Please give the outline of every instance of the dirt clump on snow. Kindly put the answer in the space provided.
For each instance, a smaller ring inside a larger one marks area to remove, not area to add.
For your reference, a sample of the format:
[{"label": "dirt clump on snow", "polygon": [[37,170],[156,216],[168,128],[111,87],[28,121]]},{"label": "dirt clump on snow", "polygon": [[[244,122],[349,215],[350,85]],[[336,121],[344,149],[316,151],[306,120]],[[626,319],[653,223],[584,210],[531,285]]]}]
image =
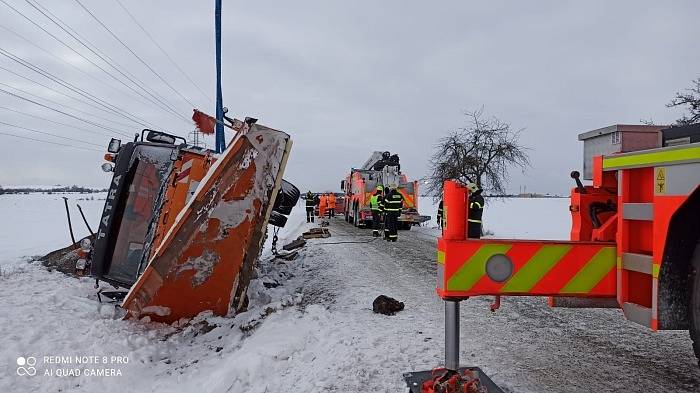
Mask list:
[{"label": "dirt clump on snow", "polygon": [[392,298],[385,295],[379,295],[373,302],[373,312],[388,315],[393,315],[397,312],[404,310],[404,303]]},{"label": "dirt clump on snow", "polygon": [[[78,252],[81,239],[76,244],[67,246],[67,247],[53,251],[37,259],[50,271],[56,270],[74,277],[78,277],[75,272],[76,263],[79,258]],[[89,236],[85,238],[91,237]]]}]

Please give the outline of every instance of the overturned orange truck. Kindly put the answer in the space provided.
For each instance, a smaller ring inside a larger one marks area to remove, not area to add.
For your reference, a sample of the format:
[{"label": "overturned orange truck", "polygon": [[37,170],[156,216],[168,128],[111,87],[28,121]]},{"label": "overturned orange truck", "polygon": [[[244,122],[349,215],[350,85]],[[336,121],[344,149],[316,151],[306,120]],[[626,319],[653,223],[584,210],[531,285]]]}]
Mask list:
[{"label": "overturned orange truck", "polygon": [[210,150],[178,142],[178,137],[158,131],[144,130],[139,138],[122,146],[120,141],[112,140],[105,158],[114,163],[104,163],[103,168],[113,174],[92,254],[91,274],[98,281],[104,281],[120,289],[116,291],[101,291],[101,295],[120,300],[128,318],[149,317],[153,321],[172,322],[195,316],[209,309],[219,316],[244,309],[247,301],[246,291],[266,235],[267,224],[284,226],[286,218],[299,199],[299,190],[282,178],[292,142],[286,133],[257,124],[255,119],[248,119],[223,153],[217,154]]},{"label": "overturned orange truck", "polygon": [[569,241],[486,239],[467,239],[466,234],[468,189],[451,180],[444,184],[444,208],[447,220],[444,232],[437,245],[437,293],[445,302],[445,368],[437,373],[407,373],[406,379],[416,392],[459,391],[451,388],[463,382],[465,373],[479,374],[480,370],[459,367],[459,302],[473,296],[496,296],[492,311],[499,307],[501,296],[548,296],[550,306],[599,307],[620,308],[625,318],[653,330],[689,330],[696,356],[700,358],[700,190],[700,125],[666,128],[657,126],[615,125],[578,135],[584,143],[584,177],[593,183],[584,186],[577,171],[571,173],[577,185],[571,190],[569,211],[573,222]]}]

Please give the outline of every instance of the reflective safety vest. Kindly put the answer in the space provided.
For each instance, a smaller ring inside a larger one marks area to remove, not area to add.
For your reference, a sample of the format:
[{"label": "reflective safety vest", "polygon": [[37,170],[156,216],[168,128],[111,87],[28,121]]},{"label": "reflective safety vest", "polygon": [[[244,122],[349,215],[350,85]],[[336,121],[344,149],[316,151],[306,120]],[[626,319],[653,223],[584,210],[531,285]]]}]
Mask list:
[{"label": "reflective safety vest", "polygon": [[306,199],[306,203],[305,201],[306,208],[313,208],[315,205],[314,197],[313,194],[307,194]]},{"label": "reflective safety vest", "polygon": [[403,206],[403,196],[397,191],[392,191],[384,200],[384,211],[394,213],[400,212]]},{"label": "reflective safety vest", "polygon": [[479,193],[480,194],[474,194],[470,195],[469,200],[468,222],[477,223],[481,223],[482,219],[484,204],[484,200],[483,196]]},{"label": "reflective safety vest", "polygon": [[373,195],[372,195],[369,202],[371,210],[374,211],[382,211],[383,207],[383,198],[379,195],[375,194]]}]

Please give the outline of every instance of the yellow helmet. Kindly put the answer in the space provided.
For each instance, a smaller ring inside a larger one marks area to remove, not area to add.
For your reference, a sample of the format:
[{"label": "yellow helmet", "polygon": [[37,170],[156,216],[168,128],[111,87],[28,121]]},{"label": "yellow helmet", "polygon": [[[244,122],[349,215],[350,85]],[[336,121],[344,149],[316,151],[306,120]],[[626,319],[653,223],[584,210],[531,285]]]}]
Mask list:
[{"label": "yellow helmet", "polygon": [[471,182],[466,184],[466,188],[471,192],[473,193],[477,191],[479,188],[476,183]]},{"label": "yellow helmet", "polygon": [[382,185],[377,185],[376,190],[380,191],[384,191],[382,190],[384,189]]}]

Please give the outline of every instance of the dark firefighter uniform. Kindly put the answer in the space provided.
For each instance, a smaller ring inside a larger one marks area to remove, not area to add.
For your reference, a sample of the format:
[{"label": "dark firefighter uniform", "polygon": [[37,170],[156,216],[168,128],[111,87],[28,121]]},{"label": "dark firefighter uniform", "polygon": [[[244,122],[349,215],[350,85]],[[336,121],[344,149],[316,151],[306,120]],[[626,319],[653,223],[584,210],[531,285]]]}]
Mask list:
[{"label": "dark firefighter uniform", "polygon": [[444,219],[443,221],[444,213],[443,204],[443,200],[440,200],[437,213],[437,223],[439,228],[443,228],[444,224]]},{"label": "dark firefighter uniform", "polygon": [[395,242],[398,237],[397,233],[398,225],[398,219],[401,213],[401,210],[403,206],[403,195],[396,189],[391,189],[384,199],[385,223],[385,235],[387,240]]},{"label": "dark firefighter uniform", "polygon": [[474,238],[479,239],[481,235],[482,225],[482,217],[484,206],[484,197],[481,195],[483,191],[474,184],[471,184],[467,186],[470,190],[469,196],[468,223],[468,238]]},{"label": "dark firefighter uniform", "polygon": [[383,211],[383,186],[377,186],[375,193],[371,196],[370,201],[370,206],[372,213],[373,237],[380,237],[381,218]]},{"label": "dark firefighter uniform", "polygon": [[315,198],[311,191],[308,191],[306,195],[305,208],[306,206],[306,215],[307,223],[311,222],[312,224],[314,221],[314,216]]}]

